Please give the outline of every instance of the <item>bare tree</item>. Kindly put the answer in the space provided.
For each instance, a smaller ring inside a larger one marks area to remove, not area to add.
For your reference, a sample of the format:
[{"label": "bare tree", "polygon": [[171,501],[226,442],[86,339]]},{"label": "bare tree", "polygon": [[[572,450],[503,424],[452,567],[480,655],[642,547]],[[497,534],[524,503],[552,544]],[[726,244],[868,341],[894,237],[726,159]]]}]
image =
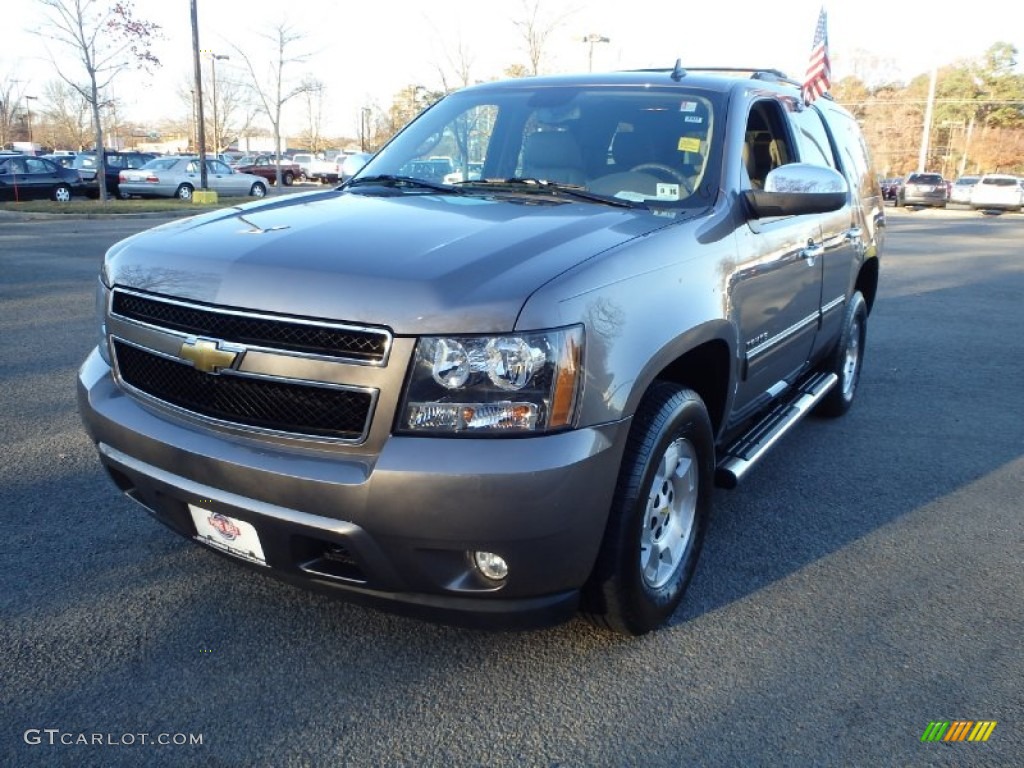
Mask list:
[{"label": "bare tree", "polygon": [[302,82],[289,84],[284,69],[294,64],[306,62],[308,54],[292,54],[289,49],[296,43],[305,39],[305,35],[295,30],[282,20],[268,34],[260,35],[272,45],[274,53],[268,60],[268,66],[258,71],[249,55],[239,47],[233,46],[242,59],[249,74],[248,86],[256,97],[256,102],[271,124],[274,136],[276,164],[276,185],[280,188],[282,183],[280,166],[281,156],[281,119],[284,105],[296,96],[304,92],[306,85]]},{"label": "bare tree", "polygon": [[47,83],[44,89],[47,105],[43,112],[46,119],[50,122],[55,148],[58,144],[67,147],[79,149],[85,146],[89,139],[90,127],[89,105],[78,91],[60,80],[52,80]]},{"label": "bare tree", "polygon": [[[42,38],[58,75],[81,95],[91,109],[97,156],[97,176],[100,200],[106,200],[103,125],[101,110],[106,104],[104,91],[118,74],[134,65],[146,69],[161,65],[149,48],[161,32],[159,25],[135,18],[131,0],[36,0],[44,8],[45,26],[34,33]],[[63,69],[49,47],[51,43],[72,50],[80,70],[76,73]]]},{"label": "bare tree", "polygon": [[[445,94],[472,84],[472,70],[475,58],[460,32],[454,41],[450,41],[441,48],[442,61],[434,64]],[[436,39],[445,40],[446,36],[437,30]]]},{"label": "bare tree", "polygon": [[541,13],[542,0],[522,0],[523,17],[512,20],[513,25],[519,33],[524,43],[529,63],[528,73],[535,76],[540,74],[542,63],[546,55],[546,47],[552,34],[560,28],[575,11],[571,10],[556,17],[544,17]]},{"label": "bare tree", "polygon": [[13,141],[14,129],[17,113],[22,97],[21,92],[18,87],[19,81],[5,75],[0,81],[0,150]]}]

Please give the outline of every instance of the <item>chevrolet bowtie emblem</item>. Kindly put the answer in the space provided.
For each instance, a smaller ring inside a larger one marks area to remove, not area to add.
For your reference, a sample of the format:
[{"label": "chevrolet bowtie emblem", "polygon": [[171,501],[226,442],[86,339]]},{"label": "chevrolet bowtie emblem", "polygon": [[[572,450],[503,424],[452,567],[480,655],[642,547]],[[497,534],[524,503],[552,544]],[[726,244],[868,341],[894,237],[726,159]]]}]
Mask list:
[{"label": "chevrolet bowtie emblem", "polygon": [[232,367],[239,355],[239,350],[222,349],[218,346],[218,342],[202,339],[190,339],[183,343],[179,352],[179,357],[190,362],[197,370],[207,373],[216,373],[223,369]]}]

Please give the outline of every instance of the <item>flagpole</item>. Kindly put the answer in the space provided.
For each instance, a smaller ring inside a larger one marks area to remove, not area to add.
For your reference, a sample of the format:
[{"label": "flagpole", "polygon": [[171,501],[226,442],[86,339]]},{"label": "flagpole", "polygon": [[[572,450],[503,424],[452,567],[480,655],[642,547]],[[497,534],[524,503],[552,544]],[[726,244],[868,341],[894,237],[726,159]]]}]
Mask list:
[{"label": "flagpole", "polygon": [[918,162],[917,173],[926,172],[927,158],[929,147],[931,127],[937,79],[937,68],[933,66],[931,72],[929,90],[926,105],[923,130]]}]

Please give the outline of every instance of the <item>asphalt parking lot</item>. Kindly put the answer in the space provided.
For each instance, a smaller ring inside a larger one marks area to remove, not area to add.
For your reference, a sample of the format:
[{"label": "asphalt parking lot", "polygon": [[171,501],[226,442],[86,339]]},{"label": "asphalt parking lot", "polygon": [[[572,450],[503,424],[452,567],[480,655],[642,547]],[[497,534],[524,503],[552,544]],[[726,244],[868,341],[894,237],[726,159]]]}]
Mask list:
[{"label": "asphalt parking lot", "polygon": [[[1024,764],[1024,606],[1024,420],[1020,415],[1024,321],[1024,214],[889,209],[889,233],[858,402],[841,421],[809,419],[784,440],[737,491],[716,491],[714,519],[692,589],[670,627],[636,640],[607,635],[578,620],[540,633],[481,633],[412,621],[342,603],[249,572],[165,530],[117,492],[103,473],[76,414],[75,371],[94,341],[93,286],[101,255],[114,241],[157,222],[152,219],[0,220],[0,405],[3,556],[0,560],[1,765],[393,766],[1014,766]],[[985,743],[921,741],[934,721],[996,722]]]}]

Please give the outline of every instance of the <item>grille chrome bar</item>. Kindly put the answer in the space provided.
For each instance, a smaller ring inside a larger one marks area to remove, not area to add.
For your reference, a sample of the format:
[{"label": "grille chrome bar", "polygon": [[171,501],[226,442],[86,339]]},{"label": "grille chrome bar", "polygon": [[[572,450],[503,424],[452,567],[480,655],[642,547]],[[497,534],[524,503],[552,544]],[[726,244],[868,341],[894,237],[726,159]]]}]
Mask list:
[{"label": "grille chrome bar", "polygon": [[391,333],[385,329],[359,326],[314,319],[250,312],[184,301],[116,287],[113,294],[110,312],[115,317],[163,330],[172,330],[195,336],[220,339],[227,342],[303,354],[366,365],[382,366],[386,364],[392,341]]}]

